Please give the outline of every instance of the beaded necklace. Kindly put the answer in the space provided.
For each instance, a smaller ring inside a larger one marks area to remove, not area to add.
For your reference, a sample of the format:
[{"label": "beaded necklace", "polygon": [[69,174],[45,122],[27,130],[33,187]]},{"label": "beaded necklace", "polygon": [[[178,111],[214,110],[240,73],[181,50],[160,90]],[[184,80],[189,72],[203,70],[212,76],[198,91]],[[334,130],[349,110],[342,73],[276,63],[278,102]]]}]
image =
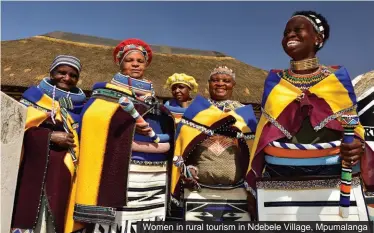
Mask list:
[{"label": "beaded necklace", "polygon": [[234,110],[237,106],[236,107],[236,102],[231,100],[216,101],[209,98],[208,100],[210,103],[218,108],[222,108],[223,111],[228,110]]},{"label": "beaded necklace", "polygon": [[314,72],[310,74],[298,74],[294,73],[291,69],[284,70],[282,73],[281,77],[300,89],[303,90],[307,90],[331,74],[331,71],[325,66],[319,66],[319,68]]}]

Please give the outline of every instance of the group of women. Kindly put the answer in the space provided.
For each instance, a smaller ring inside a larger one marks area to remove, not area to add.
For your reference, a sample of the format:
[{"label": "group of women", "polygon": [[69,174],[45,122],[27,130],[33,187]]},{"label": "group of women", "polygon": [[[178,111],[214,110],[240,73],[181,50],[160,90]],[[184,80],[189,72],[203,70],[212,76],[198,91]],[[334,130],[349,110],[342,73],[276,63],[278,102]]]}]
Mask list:
[{"label": "group of women", "polygon": [[304,11],[293,14],[285,28],[282,43],[283,49],[291,58],[290,67],[283,70],[271,70],[265,82],[262,104],[262,114],[258,123],[250,105],[244,105],[231,99],[235,84],[235,72],[227,66],[216,66],[207,78],[210,97],[192,96],[191,92],[197,93],[198,85],[194,77],[183,73],[175,73],[167,79],[165,86],[170,89],[174,98],[162,104],[157,98],[151,80],[145,79],[144,72],[152,60],[152,51],[149,45],[138,39],[123,40],[114,50],[113,56],[119,70],[109,82],[95,83],[89,100],[77,85],[82,67],[79,59],[73,56],[61,55],[55,58],[50,67],[50,76],[42,80],[38,86],[29,88],[23,95],[21,100],[28,108],[22,158],[20,165],[12,223],[12,232],[136,232],[136,222],[144,221],[187,220],[238,221],[261,220],[258,180],[268,179],[323,176],[327,177],[340,176],[342,162],[363,178],[363,186],[367,191],[374,187],[372,150],[366,146],[361,124],[354,125],[355,136],[351,142],[341,143],[346,124],[340,120],[343,115],[356,116],[356,96],[346,69],[340,66],[326,66],[319,63],[316,55],[329,38],[329,26],[323,16],[314,12]]}]

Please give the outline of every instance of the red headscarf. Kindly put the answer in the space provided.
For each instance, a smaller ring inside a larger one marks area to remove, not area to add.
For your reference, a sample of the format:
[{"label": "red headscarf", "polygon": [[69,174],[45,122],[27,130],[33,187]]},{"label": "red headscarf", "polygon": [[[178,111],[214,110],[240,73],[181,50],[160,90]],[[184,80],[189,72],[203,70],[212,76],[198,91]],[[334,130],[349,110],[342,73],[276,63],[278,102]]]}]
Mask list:
[{"label": "red headscarf", "polygon": [[141,52],[145,58],[148,66],[151,63],[152,59],[152,51],[149,45],[143,41],[138,39],[132,38],[133,39],[128,39],[121,42],[115,48],[113,53],[114,61],[117,65],[121,64],[124,58],[129,52],[133,50],[137,50]]}]

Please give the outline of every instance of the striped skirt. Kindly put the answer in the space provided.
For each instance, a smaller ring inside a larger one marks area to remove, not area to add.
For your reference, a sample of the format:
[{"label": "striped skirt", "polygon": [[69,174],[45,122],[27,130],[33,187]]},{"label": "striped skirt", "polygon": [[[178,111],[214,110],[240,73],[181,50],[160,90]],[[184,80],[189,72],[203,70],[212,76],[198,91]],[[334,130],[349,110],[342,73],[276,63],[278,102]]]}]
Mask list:
[{"label": "striped skirt", "polygon": [[166,165],[145,165],[131,164],[129,169],[128,188],[128,200],[127,205],[121,208],[117,208],[116,213],[115,224],[110,225],[102,224],[95,224],[94,231],[96,233],[129,233],[136,232],[136,225],[138,221],[164,221],[166,214],[167,173],[167,169]]},{"label": "striped skirt", "polygon": [[250,221],[250,216],[247,209],[248,206],[247,201],[247,191],[243,188],[225,189],[218,189],[202,188],[200,192],[195,191],[191,191],[188,189],[184,189],[185,217],[185,221]]}]

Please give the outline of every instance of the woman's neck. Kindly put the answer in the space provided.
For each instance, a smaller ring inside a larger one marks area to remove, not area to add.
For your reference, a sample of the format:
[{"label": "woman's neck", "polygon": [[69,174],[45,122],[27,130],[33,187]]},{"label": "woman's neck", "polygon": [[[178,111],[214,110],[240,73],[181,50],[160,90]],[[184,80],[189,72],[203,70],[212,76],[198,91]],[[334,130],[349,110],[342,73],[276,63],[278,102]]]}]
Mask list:
[{"label": "woman's neck", "polygon": [[186,101],[184,102],[181,102],[177,100],[176,101],[179,106],[183,108],[187,108],[190,104],[191,102],[191,98]]},{"label": "woman's neck", "polygon": [[130,75],[126,74],[121,71],[118,73],[126,77],[130,77],[129,78],[141,81],[143,81],[144,77],[145,76],[139,77],[133,77]]},{"label": "woman's neck", "polygon": [[319,60],[313,55],[314,56],[309,56],[305,58],[301,59],[293,60],[290,61],[290,68],[293,73],[298,74],[310,74],[316,72],[320,67]]}]

